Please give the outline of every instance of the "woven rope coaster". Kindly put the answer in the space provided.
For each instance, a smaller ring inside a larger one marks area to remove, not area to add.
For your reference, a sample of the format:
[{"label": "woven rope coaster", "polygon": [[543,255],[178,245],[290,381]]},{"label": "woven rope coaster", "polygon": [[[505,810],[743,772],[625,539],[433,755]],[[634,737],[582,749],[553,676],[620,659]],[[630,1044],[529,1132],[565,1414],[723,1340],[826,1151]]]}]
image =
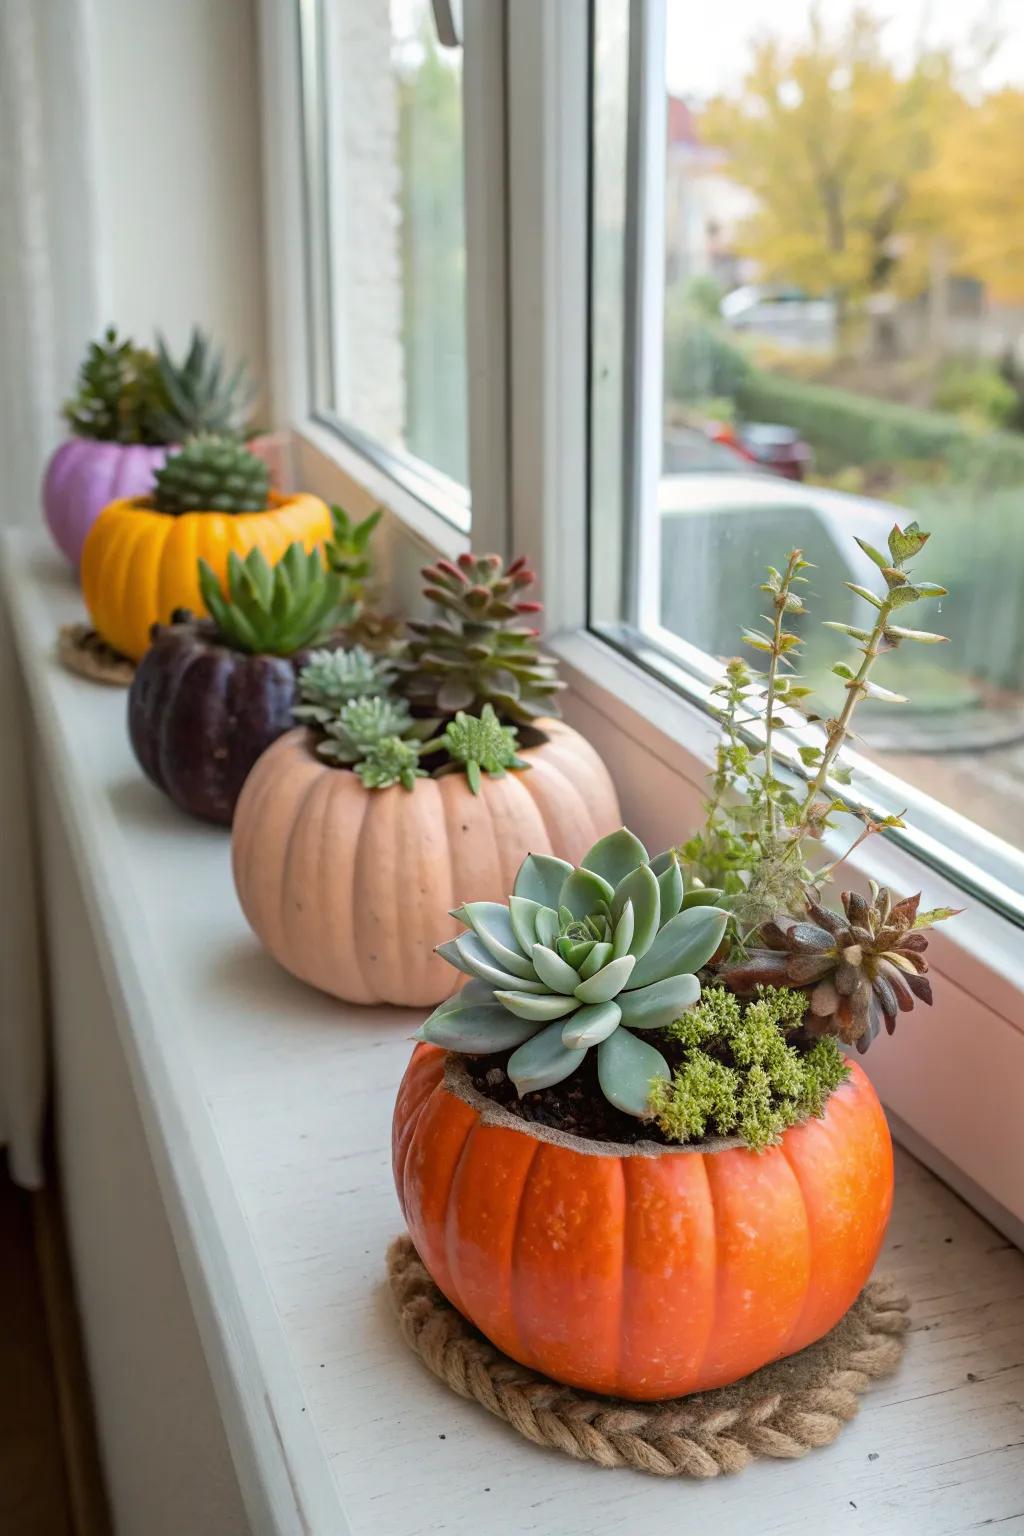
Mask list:
[{"label": "woven rope coaster", "polygon": [[94,629],[82,623],[61,626],[58,634],[57,649],[58,658],[67,669],[79,675],[107,684],[126,687],[131,684],[135,671],[134,663],[108,646]]},{"label": "woven rope coaster", "polygon": [[793,1459],[832,1442],[858,1411],[858,1398],[874,1380],[893,1372],[903,1355],[909,1301],[882,1282],[870,1282],[845,1318],[826,1337],[796,1355],[767,1366],[733,1386],[660,1403],[644,1404],[591,1396],[557,1384],[509,1359],[492,1345],[448,1303],[427,1274],[410,1239],[404,1235],[391,1243],[387,1258],[389,1284],[403,1336],[435,1376],[463,1398],[471,1398],[534,1443],[604,1467],[626,1466],[657,1475],[705,1478],[740,1470],[757,1457]]}]

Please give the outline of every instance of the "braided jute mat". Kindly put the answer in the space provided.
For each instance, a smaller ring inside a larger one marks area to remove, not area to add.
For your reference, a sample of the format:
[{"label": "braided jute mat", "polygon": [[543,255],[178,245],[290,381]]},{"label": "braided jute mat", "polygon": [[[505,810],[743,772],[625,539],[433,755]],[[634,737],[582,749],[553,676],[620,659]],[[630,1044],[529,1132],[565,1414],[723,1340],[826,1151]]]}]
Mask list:
[{"label": "braided jute mat", "polygon": [[83,623],[63,625],[59,631],[57,643],[58,660],[69,670],[92,680],[115,686],[130,686],[135,672],[135,664],[108,646],[94,629]]},{"label": "braided jute mat", "polygon": [[832,1442],[858,1411],[858,1398],[872,1382],[894,1371],[904,1352],[910,1299],[894,1293],[885,1282],[870,1282],[847,1315],[826,1337],[796,1355],[767,1366],[734,1385],[687,1397],[649,1404],[596,1397],[557,1384],[501,1354],[449,1304],[431,1280],[408,1235],[393,1240],[387,1254],[388,1281],[404,1339],[435,1375],[461,1397],[473,1399],[535,1444],[555,1448],[576,1459],[611,1468],[626,1466],[656,1475],[706,1478],[740,1470],[756,1457],[794,1459]]}]

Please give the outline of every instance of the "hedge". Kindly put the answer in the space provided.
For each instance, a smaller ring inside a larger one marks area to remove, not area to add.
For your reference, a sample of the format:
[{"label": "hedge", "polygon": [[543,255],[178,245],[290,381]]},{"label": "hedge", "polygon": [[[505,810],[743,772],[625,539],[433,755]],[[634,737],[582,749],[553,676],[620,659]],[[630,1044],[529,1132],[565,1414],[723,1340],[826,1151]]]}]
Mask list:
[{"label": "hedge", "polygon": [[953,416],[860,395],[844,390],[755,370],[742,380],[735,397],[738,410],[745,419],[780,423],[795,428],[815,449],[819,468],[827,474],[847,466],[913,460],[944,460],[957,479],[975,480],[987,486],[1020,485],[1024,480],[1024,437],[1006,433],[974,434]]}]

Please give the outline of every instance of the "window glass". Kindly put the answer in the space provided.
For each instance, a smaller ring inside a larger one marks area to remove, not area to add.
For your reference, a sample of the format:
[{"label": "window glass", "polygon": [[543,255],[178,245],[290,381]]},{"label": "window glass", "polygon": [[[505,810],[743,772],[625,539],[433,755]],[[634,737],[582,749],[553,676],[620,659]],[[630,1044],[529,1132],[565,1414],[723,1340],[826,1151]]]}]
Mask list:
[{"label": "window glass", "polygon": [[[891,524],[915,519],[934,536],[923,575],[951,589],[949,598],[916,610],[914,622],[949,635],[948,646],[904,645],[879,665],[877,680],[909,698],[907,705],[865,704],[859,720],[865,754],[901,780],[890,795],[923,792],[1015,844],[1024,845],[1024,177],[1024,18],[987,0],[825,0],[810,9],[805,0],[736,0],[695,17],[685,0],[645,6],[594,0],[591,622],[622,645],[645,639],[667,656],[735,655],[742,626],[757,625],[762,569],[799,545],[814,566],[815,619],[863,623],[866,607],[842,582],[874,584],[878,573],[853,545],[854,532],[882,547]],[[844,656],[842,639],[813,621],[806,626],[805,671],[828,707],[842,695],[830,667]],[[1002,877],[1024,891],[1024,864],[1008,847]]]},{"label": "window glass", "polygon": [[443,490],[468,484],[462,86],[462,53],[439,46],[428,0],[321,0],[305,41],[306,104],[319,174],[311,200],[314,277],[319,348],[318,407],[370,444],[431,474]]}]

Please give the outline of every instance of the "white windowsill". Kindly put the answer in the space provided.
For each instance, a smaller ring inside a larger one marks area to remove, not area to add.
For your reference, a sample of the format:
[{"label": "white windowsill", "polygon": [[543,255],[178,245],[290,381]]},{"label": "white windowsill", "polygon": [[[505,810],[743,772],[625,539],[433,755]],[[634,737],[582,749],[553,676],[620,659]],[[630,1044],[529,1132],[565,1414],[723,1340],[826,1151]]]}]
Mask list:
[{"label": "white windowsill", "polygon": [[[255,1531],[327,1536],[424,1536],[428,1532],[601,1536],[635,1529],[666,1536],[694,1517],[727,1529],[798,1530],[810,1525],[910,1535],[942,1512],[944,1532],[1017,1513],[1004,1358],[1009,1335],[987,1332],[985,1307],[1005,1297],[1020,1257],[998,1245],[987,1227],[907,1159],[886,1268],[915,1292],[923,1325],[898,1376],[882,1384],[836,1446],[797,1465],[760,1463],[738,1478],[691,1486],[583,1466],[527,1445],[474,1405],[462,1403],[431,1379],[399,1339],[383,1284],[384,1247],[401,1226],[389,1169],[390,1112],[415,1019],[392,1010],[362,1010],[337,1004],[292,980],[259,950],[238,909],[230,877],[228,835],[185,818],[142,779],[124,729],[124,692],[73,678],[52,659],[57,627],[81,617],[80,597],[41,537],[13,535],[4,538],[6,594],[48,774],[67,824],[101,959],[119,1006],[117,1024]],[[981,1308],[968,1343],[962,1320]],[[961,1459],[962,1495],[949,1481]]]}]

